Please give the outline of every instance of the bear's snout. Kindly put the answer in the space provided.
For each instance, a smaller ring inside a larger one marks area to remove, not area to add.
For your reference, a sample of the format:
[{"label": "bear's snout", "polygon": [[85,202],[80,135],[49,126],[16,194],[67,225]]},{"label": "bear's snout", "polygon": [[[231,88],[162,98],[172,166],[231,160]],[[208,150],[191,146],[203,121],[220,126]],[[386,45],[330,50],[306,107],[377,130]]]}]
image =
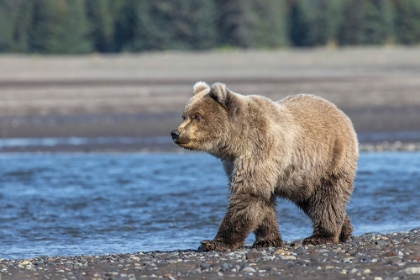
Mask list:
[{"label": "bear's snout", "polygon": [[176,129],[172,131],[171,134],[173,140],[178,140],[180,135],[180,132]]}]

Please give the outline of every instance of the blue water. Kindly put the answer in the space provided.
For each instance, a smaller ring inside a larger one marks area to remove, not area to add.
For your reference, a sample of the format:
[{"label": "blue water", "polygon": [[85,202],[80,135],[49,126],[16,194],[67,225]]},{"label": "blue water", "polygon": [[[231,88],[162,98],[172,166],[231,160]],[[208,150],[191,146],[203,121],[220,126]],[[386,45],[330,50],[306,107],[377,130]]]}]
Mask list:
[{"label": "blue water", "polygon": [[141,144],[152,144],[156,145],[163,144],[173,143],[172,139],[168,136],[154,137],[123,137],[120,136],[116,137],[55,137],[33,138],[8,138],[0,139],[0,151],[9,148],[45,147],[70,146],[97,145],[104,145],[109,144],[118,145]]},{"label": "blue water", "polygon": [[[209,155],[197,153],[177,154],[82,154],[0,154],[0,258],[26,258],[43,255],[62,255],[95,254],[184,249],[196,249],[202,239],[211,239],[215,234],[228,202],[227,181],[219,161]],[[369,232],[384,232],[408,230],[420,226],[420,153],[379,153],[375,154],[361,153],[354,193],[348,208],[357,235]],[[308,236],[311,232],[311,222],[295,205],[280,199],[278,206],[280,230],[285,240],[293,240]],[[247,243],[253,243],[253,236],[249,236]]]}]

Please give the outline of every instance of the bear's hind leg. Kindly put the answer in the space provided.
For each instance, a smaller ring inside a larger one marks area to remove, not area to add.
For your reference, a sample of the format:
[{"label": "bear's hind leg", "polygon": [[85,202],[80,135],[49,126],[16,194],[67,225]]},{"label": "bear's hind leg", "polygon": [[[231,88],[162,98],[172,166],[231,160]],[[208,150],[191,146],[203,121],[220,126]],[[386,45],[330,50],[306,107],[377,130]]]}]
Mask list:
[{"label": "bear's hind leg", "polygon": [[[314,230],[313,234],[309,237],[303,240],[303,245],[311,244],[313,245],[329,243],[338,243],[335,238],[336,234],[332,233],[331,230],[326,230],[325,227],[325,223],[322,223],[322,218],[316,217],[319,216],[315,212],[312,200],[307,201],[296,202],[297,206],[303,210],[305,214],[306,214],[312,219]],[[331,224],[329,227],[331,229]]]},{"label": "bear's hind leg", "polygon": [[345,224],[346,216],[345,206],[350,194],[345,187],[346,180],[340,179],[336,180],[331,180],[335,183],[333,184],[325,180],[318,190],[307,202],[306,209],[301,208],[312,218],[314,231],[311,236],[303,240],[303,245],[310,244],[314,245],[330,243],[337,244],[341,239],[341,237],[346,238],[351,232],[351,226],[348,219],[348,225],[346,222]]},{"label": "bear's hind leg", "polygon": [[340,242],[346,242],[350,237],[353,231],[353,228],[350,222],[350,218],[347,216],[346,216],[342,227],[339,239]]},{"label": "bear's hind leg", "polygon": [[274,202],[271,207],[270,211],[268,211],[263,219],[254,232],[256,239],[252,247],[255,248],[278,247],[283,247],[284,245],[278,228],[276,215],[275,206]]}]

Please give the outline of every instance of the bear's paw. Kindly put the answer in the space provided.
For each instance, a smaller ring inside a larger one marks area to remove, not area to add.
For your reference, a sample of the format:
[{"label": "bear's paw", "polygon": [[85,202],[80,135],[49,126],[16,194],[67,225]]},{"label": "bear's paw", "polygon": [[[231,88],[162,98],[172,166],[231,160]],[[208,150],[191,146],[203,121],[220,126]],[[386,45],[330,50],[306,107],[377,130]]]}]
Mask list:
[{"label": "bear's paw", "polygon": [[198,249],[198,250],[203,251],[217,251],[221,252],[234,249],[236,249],[232,246],[222,241],[218,240],[203,240],[202,242],[201,240],[201,245]]},{"label": "bear's paw", "polygon": [[252,248],[258,249],[262,248],[275,247],[284,247],[284,244],[282,240],[281,239],[271,240],[263,239],[259,239],[261,240],[256,240],[252,246]]}]

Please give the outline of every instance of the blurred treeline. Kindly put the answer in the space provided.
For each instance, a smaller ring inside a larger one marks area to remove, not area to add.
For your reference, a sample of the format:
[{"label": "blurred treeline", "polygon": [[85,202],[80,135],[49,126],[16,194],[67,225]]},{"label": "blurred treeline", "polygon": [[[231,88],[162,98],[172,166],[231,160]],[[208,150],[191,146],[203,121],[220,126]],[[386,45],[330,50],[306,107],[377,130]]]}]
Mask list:
[{"label": "blurred treeline", "polygon": [[411,45],[420,43],[420,0],[0,0],[0,52],[49,53],[129,52],[175,49],[180,50],[193,50],[227,48],[277,48],[285,46],[298,47],[364,45],[402,44]]}]

